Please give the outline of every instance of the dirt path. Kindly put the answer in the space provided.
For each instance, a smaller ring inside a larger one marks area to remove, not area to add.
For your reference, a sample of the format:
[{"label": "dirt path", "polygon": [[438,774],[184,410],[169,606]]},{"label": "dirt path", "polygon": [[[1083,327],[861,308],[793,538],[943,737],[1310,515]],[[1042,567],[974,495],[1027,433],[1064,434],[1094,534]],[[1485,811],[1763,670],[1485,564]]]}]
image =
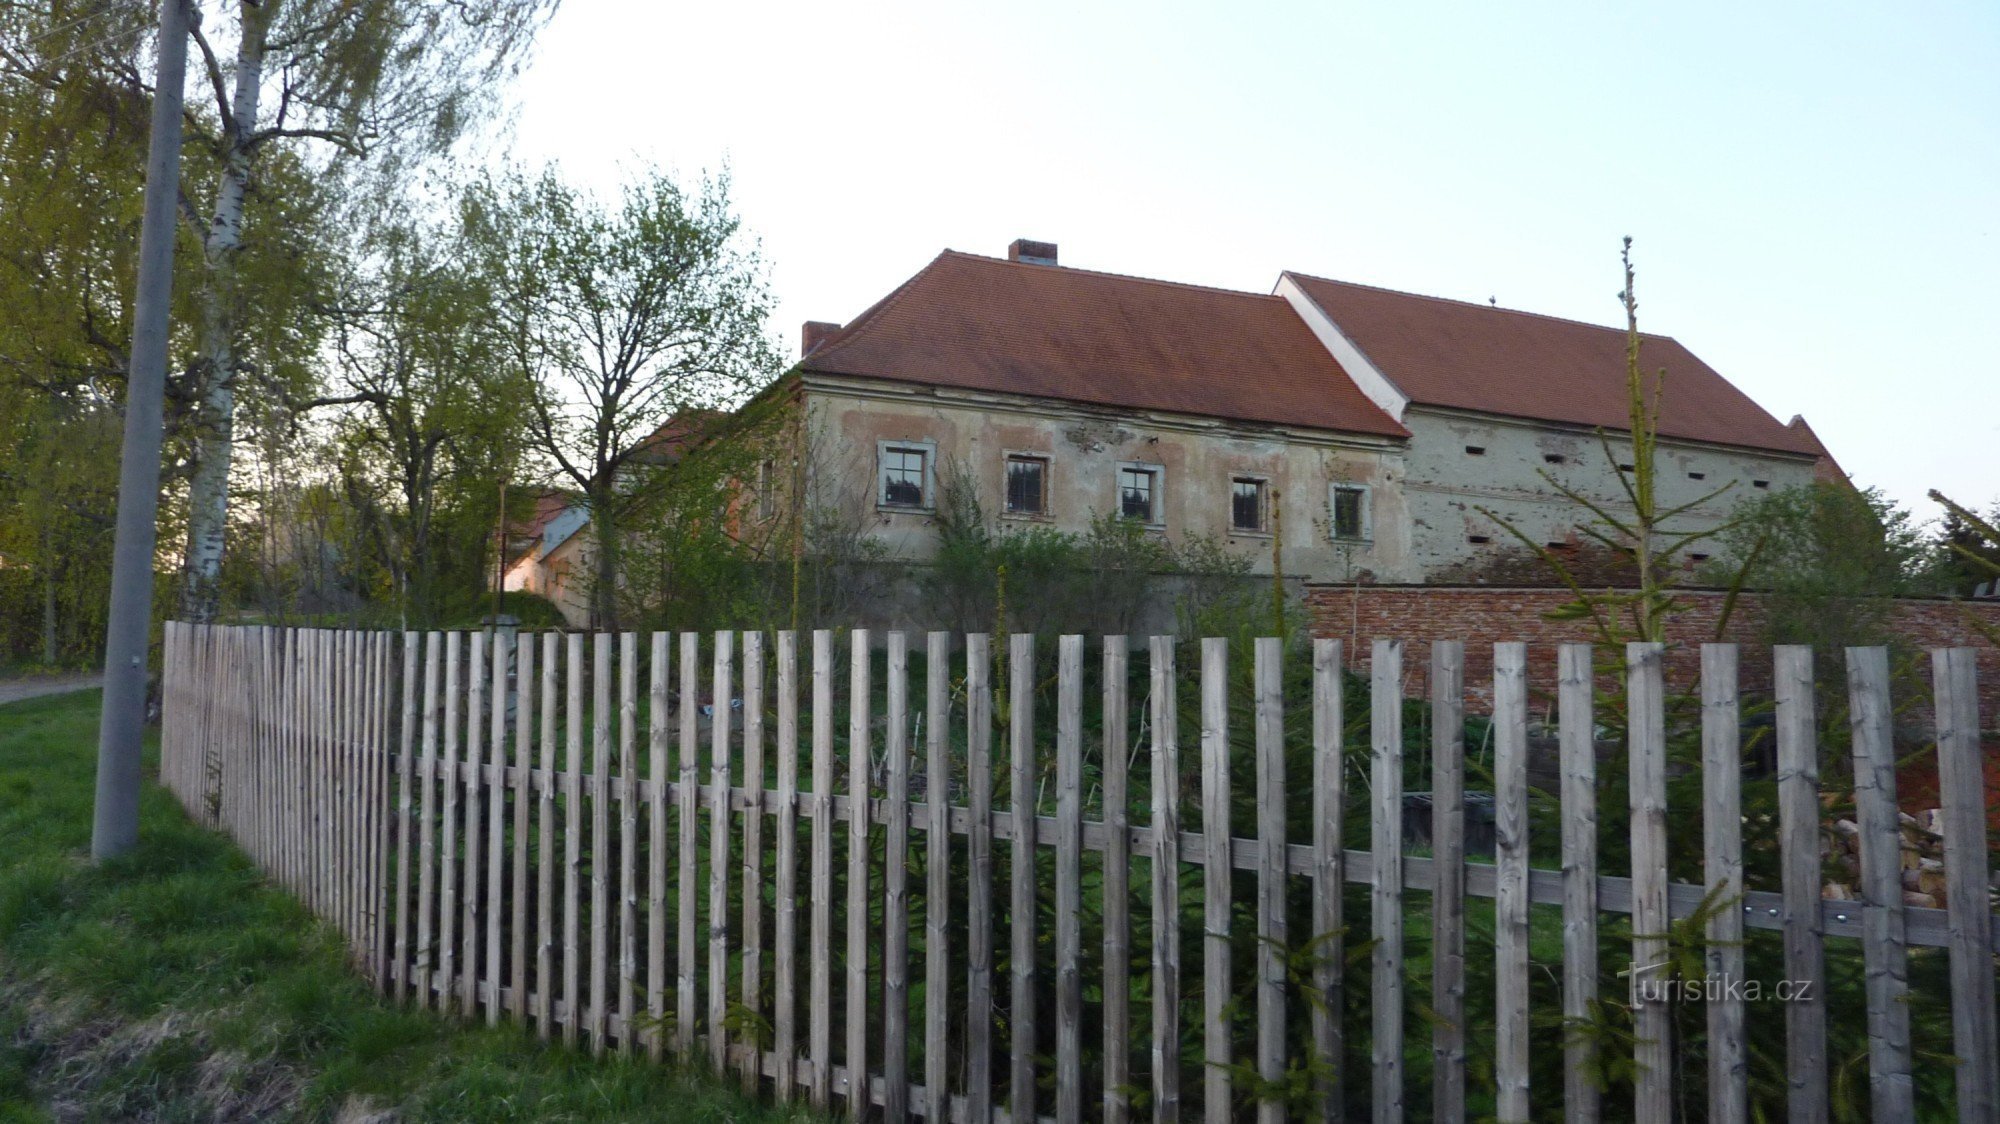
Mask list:
[{"label": "dirt path", "polygon": [[28,678],[0,680],[0,705],[48,695],[67,693],[99,686],[101,675],[97,673],[70,673],[72,674],[37,676]]}]

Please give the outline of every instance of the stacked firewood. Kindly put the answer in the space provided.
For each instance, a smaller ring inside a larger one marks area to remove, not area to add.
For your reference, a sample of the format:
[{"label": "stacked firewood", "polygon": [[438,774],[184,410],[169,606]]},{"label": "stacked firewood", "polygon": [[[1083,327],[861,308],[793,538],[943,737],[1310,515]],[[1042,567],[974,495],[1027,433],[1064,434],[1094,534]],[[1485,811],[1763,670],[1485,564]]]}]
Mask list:
[{"label": "stacked firewood", "polygon": [[[1943,856],[1941,810],[1932,808],[1917,815],[1899,812],[1901,843],[1901,879],[1905,905],[1938,908],[1946,906],[1947,894]],[[1839,900],[1859,900],[1860,830],[1854,819],[1836,819],[1828,846],[1827,880],[1822,897]]]}]

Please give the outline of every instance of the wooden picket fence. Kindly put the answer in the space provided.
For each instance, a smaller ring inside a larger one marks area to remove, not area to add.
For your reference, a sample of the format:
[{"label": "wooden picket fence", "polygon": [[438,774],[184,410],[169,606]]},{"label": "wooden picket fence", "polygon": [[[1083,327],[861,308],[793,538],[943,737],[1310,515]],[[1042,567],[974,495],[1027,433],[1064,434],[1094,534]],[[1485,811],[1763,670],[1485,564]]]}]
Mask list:
[{"label": "wooden picket fence", "polygon": [[[1670,1120],[1674,1065],[1665,1000],[1635,1001],[1633,1104],[1600,1103],[1596,1039],[1565,1038],[1562,1088],[1530,1088],[1530,907],[1561,909],[1561,1014],[1587,1020],[1599,996],[1599,928],[1606,915],[1630,915],[1632,965],[1660,963],[1670,922],[1707,910],[1707,966],[1720,978],[1742,977],[1745,928],[1781,931],[1785,974],[1809,993],[1783,1006],[1790,1118],[1829,1116],[1823,957],[1830,938],[1858,943],[1866,964],[1869,1095],[1874,1120],[1911,1120],[1918,1064],[1950,1066],[1960,1119],[1996,1119],[1995,949],[1972,651],[1931,653],[1948,890],[1945,910],[1904,905],[1887,654],[1852,648],[1847,659],[1864,900],[1822,901],[1822,819],[1810,649],[1777,648],[1774,667],[1782,885],[1744,891],[1739,794],[1743,744],[1734,646],[1705,647],[1700,690],[1705,887],[1668,881],[1668,779],[1661,647],[1634,643],[1625,653],[1631,873],[1598,871],[1598,674],[1589,645],[1565,645],[1544,689],[1559,716],[1561,869],[1534,868],[1529,851],[1529,661],[1523,644],[1496,645],[1491,696],[1494,860],[1466,861],[1463,645],[1430,649],[1432,824],[1429,855],[1405,853],[1403,645],[1376,640],[1369,655],[1369,748],[1349,768],[1341,643],[1312,644],[1309,753],[1287,757],[1283,646],[1256,640],[1247,702],[1230,679],[1226,641],[1199,643],[1198,792],[1184,793],[1177,646],[1162,636],[1136,654],[1120,636],[1102,641],[1098,737],[1086,737],[1086,641],[1067,635],[1057,645],[1053,739],[1037,713],[1036,642],[1014,635],[999,662],[987,635],[928,634],[920,703],[912,703],[907,636],[835,635],[391,633],[178,625],[166,628],[161,776],[192,813],[227,830],[266,872],[347,934],[357,962],[385,992],[470,1018],[511,1018],[588,1049],[700,1056],[752,1087],[884,1119],[1006,1120],[1311,1118],[1401,1120],[1406,1082],[1424,1080],[1439,1119],[1466,1115],[1466,901],[1492,899],[1495,995],[1491,1095],[1497,1117]],[[1725,994],[1708,1002],[1707,1118],[1747,1119],[1746,1003]],[[1907,967],[1912,947],[1948,950],[1954,1061],[1912,1056]],[[1406,1073],[1405,919],[1428,898],[1431,1072]],[[1365,1019],[1343,1018],[1344,957],[1317,956],[1303,980],[1287,950],[1349,928],[1370,962]],[[1255,820],[1242,835],[1231,822],[1231,706],[1251,714]],[[1303,1058],[1314,1060],[1310,1108],[1245,1087],[1278,1088]],[[1371,849],[1343,848],[1350,806],[1369,809]],[[1254,901],[1256,951],[1244,965],[1231,936]],[[1288,794],[1309,783],[1310,823],[1287,822]],[[1346,885],[1368,887],[1368,917],[1343,916]],[[1129,698],[1133,658],[1147,659],[1146,699]],[[1199,945],[1199,967],[1182,964],[1183,927]],[[1198,929],[1181,920],[1191,889],[1204,915]],[[1149,956],[1133,965],[1133,933],[1143,928]],[[1084,948],[1085,916],[1102,932],[1099,949]],[[844,745],[836,702],[847,674]]]}]

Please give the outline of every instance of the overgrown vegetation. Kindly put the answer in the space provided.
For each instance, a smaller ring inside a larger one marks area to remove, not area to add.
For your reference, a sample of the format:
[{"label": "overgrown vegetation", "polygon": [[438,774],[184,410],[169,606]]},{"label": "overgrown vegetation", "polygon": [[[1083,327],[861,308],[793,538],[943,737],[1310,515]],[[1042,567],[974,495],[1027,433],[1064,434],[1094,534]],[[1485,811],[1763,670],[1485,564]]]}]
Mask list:
[{"label": "overgrown vegetation", "polygon": [[148,785],[142,797],[141,845],[129,856],[97,866],[87,859],[98,694],[89,692],[0,707],[0,927],[0,1120],[350,1120],[389,1110],[408,1121],[680,1120],[749,1122],[806,1119],[802,1111],[761,1104],[696,1071],[545,1046],[520,1028],[461,1025],[382,1001],[349,967],[339,935],[265,880],[224,837],[192,825],[164,790]]}]

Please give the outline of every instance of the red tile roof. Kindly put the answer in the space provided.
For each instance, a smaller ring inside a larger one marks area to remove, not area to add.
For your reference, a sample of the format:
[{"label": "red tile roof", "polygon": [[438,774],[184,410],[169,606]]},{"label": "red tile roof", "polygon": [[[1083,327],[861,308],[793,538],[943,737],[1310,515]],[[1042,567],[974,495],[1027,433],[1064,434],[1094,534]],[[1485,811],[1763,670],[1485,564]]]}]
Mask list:
[{"label": "red tile roof", "polygon": [[[1624,329],[1288,273],[1374,365],[1414,403],[1623,431],[1629,427]],[[1675,340],[1642,333],[1641,362],[1648,372],[1667,370],[1658,431],[1665,437],[1813,455],[1823,451],[1771,415]]]},{"label": "red tile roof", "polygon": [[1815,479],[1825,483],[1853,485],[1851,480],[1802,416],[1794,414],[1787,427],[1798,437],[1802,444],[1818,455],[1814,470]]},{"label": "red tile roof", "polygon": [[1283,298],[1060,267],[1012,262],[948,250],[800,362],[803,370],[1068,400],[1076,402],[1396,437],[1408,432],[1364,395]]}]

